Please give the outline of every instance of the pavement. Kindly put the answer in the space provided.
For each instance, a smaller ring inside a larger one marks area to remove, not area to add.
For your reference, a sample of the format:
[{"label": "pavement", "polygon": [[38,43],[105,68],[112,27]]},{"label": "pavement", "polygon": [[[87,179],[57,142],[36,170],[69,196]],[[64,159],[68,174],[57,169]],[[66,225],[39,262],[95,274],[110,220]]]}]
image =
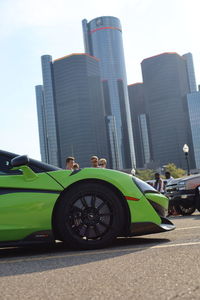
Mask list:
[{"label": "pavement", "polygon": [[200,213],[197,212],[191,216],[173,216],[169,219],[177,226],[175,230],[170,232],[130,238],[120,238],[109,248],[91,251],[72,251],[66,248],[60,243],[51,247],[23,248],[14,248],[0,249],[0,299],[4,300],[9,299],[35,299],[67,299],[71,300],[80,299],[84,300],[93,299],[150,299],[154,300],[177,299],[200,299]]}]

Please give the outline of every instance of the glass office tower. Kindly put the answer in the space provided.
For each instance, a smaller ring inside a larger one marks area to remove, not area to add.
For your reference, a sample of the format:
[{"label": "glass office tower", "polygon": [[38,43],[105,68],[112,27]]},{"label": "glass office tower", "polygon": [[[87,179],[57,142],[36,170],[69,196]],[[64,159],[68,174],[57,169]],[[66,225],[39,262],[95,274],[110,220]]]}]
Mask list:
[{"label": "glass office tower", "polygon": [[128,86],[129,98],[131,114],[132,123],[134,140],[138,142],[135,145],[136,163],[139,168],[147,167],[151,160],[151,150],[149,136],[148,115],[146,111],[145,105],[144,90],[143,83],[136,83]]},{"label": "glass office tower", "polygon": [[93,19],[88,23],[86,19],[82,21],[85,48],[85,52],[100,59],[100,69],[102,81],[106,83],[106,96],[104,93],[105,107],[108,108],[106,112],[107,116],[107,124],[108,136],[111,137],[110,141],[110,150],[112,161],[112,167],[119,169],[130,168],[135,165],[135,154],[133,140],[132,128],[129,103],[124,55],[122,36],[122,27],[118,18],[107,16]]},{"label": "glass office tower", "polygon": [[104,157],[108,159],[105,115],[103,97],[103,93],[100,76],[99,64],[99,60],[95,57],[82,53],[77,53],[75,54],[69,55],[53,60],[54,91],[55,99],[56,119],[58,138],[58,150],[60,162],[58,163],[63,167],[65,167],[65,161],[67,156],[74,156],[81,167],[81,168],[90,166],[90,157],[96,154],[99,158]]},{"label": "glass office tower", "polygon": [[49,55],[42,56],[43,85],[36,86],[36,93],[40,142],[41,157],[43,161],[65,168],[66,157],[74,155],[81,168],[90,166],[90,157],[94,155],[107,158],[108,162],[108,167],[110,167],[110,159],[108,153],[104,103],[103,92],[101,81],[99,65],[99,59],[84,53],[76,53],[53,60]]},{"label": "glass office tower", "polygon": [[172,162],[181,168],[186,168],[186,163],[184,154],[182,149],[184,144],[188,144],[190,151],[189,159],[191,168],[195,168],[194,154],[191,130],[187,100],[187,95],[190,91],[191,85],[190,86],[188,67],[186,59],[176,53],[163,53],[159,55],[144,59],[141,64],[142,68],[144,93],[145,97],[146,111],[148,112],[148,116],[150,129],[150,134],[152,149],[152,158],[160,166],[162,166]]},{"label": "glass office tower", "polygon": [[194,93],[187,94],[187,100],[189,112],[190,121],[191,127],[193,144],[194,148],[194,151],[196,166],[197,169],[200,169],[200,130],[199,132],[200,124],[200,93],[199,91],[197,92],[192,92]]},{"label": "glass office tower", "polygon": [[191,53],[187,53],[182,56],[182,57],[187,60],[186,61],[188,76],[190,91],[191,92],[196,92],[197,90],[196,85],[195,70],[194,72],[193,58]]},{"label": "glass office tower", "polygon": [[53,86],[52,81],[53,83],[52,66],[52,57],[49,55],[43,55],[41,58],[43,82],[43,86],[36,86],[37,112],[38,110],[38,121],[40,141],[40,147],[41,157],[42,161],[58,166],[59,165],[58,160],[58,146],[57,139],[56,124],[54,102],[54,95]]},{"label": "glass office tower", "polygon": [[47,131],[46,124],[45,111],[44,107],[45,107],[44,99],[44,95],[43,86],[42,85],[38,85],[35,87],[36,97],[37,106],[38,124],[39,134],[40,148],[41,160],[44,162],[49,162],[50,164],[49,157],[48,147],[47,136]]}]

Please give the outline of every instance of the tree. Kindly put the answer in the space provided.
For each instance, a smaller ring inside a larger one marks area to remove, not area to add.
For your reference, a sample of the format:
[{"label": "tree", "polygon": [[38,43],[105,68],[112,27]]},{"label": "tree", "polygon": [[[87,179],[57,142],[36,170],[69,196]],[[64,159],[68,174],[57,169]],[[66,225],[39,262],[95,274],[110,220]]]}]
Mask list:
[{"label": "tree", "polygon": [[165,166],[165,171],[166,171],[170,172],[171,176],[175,178],[184,177],[182,176],[186,175],[186,171],[180,168],[177,168],[175,164],[174,163],[170,163]]},{"label": "tree", "polygon": [[154,177],[155,171],[151,169],[139,170],[138,168],[136,171],[136,176],[141,179],[145,181],[154,179]]},{"label": "tree", "polygon": [[[166,165],[165,166],[165,173],[166,171],[170,172],[171,176],[175,178],[184,177],[182,176],[186,175],[186,171],[180,168],[177,168],[175,164],[174,163],[170,163]],[[154,176],[156,172],[158,172],[157,170],[149,169],[140,170],[142,169],[136,169],[136,176],[141,179],[145,181],[152,180],[154,180]],[[164,175],[161,175],[162,178],[165,178]]]}]

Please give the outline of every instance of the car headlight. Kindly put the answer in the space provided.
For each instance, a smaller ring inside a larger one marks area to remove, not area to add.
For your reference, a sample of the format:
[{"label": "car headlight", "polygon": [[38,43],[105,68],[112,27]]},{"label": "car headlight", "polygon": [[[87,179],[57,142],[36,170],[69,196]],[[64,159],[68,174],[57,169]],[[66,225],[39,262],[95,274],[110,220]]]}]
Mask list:
[{"label": "car headlight", "polygon": [[181,190],[185,190],[186,188],[186,182],[184,181],[180,182],[178,184],[178,189]]}]

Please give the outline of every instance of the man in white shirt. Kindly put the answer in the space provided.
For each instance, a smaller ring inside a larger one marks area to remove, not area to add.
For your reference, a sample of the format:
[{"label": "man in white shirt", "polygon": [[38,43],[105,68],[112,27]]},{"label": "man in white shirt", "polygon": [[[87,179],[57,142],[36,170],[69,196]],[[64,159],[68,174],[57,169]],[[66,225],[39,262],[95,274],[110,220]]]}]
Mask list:
[{"label": "man in white shirt", "polygon": [[168,171],[165,172],[165,178],[167,179],[164,179],[164,189],[168,183],[173,179],[175,179],[170,175],[172,174]]}]

